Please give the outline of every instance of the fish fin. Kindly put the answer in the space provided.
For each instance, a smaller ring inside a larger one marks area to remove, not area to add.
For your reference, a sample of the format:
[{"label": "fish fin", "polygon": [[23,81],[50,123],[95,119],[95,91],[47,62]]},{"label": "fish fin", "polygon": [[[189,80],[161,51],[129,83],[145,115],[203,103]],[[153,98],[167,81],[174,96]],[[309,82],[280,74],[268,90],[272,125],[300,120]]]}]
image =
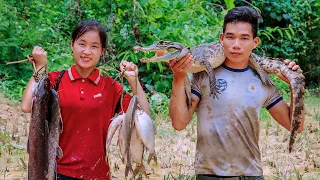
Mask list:
[{"label": "fish fin", "polygon": [[27,145],[27,149],[28,155],[30,153],[29,150],[29,143],[30,145],[29,140],[28,138]]},{"label": "fish fin", "polygon": [[155,152],[153,157],[156,164],[158,164],[157,161],[157,157]]},{"label": "fish fin", "polygon": [[157,165],[157,157],[155,152],[151,154],[149,154],[148,160],[147,158],[147,162],[149,165],[152,158],[153,158]]},{"label": "fish fin", "polygon": [[62,149],[58,146],[56,150],[57,150],[57,156],[58,158],[62,158],[63,154],[63,153]]},{"label": "fish fin", "polygon": [[47,180],[56,180],[57,178],[57,163],[55,159],[54,161],[54,165],[53,170],[52,172],[49,168],[48,171],[48,172],[46,176]]},{"label": "fish fin", "polygon": [[62,133],[63,131],[63,122],[61,117],[60,115],[59,124],[59,132]]},{"label": "fish fin", "polygon": [[146,171],[146,170],[143,164],[141,163],[142,164],[138,163],[137,163],[135,168],[133,172],[133,175],[134,177],[140,172],[146,176],[147,177],[148,177]]},{"label": "fish fin", "polygon": [[[125,177],[128,177],[129,171],[133,172],[132,166],[130,162],[129,164],[127,161],[127,164],[125,170]],[[131,160],[127,160],[129,161]]]},{"label": "fish fin", "polygon": [[152,121],[154,131],[154,135],[158,134],[157,133],[157,130],[155,125]]}]

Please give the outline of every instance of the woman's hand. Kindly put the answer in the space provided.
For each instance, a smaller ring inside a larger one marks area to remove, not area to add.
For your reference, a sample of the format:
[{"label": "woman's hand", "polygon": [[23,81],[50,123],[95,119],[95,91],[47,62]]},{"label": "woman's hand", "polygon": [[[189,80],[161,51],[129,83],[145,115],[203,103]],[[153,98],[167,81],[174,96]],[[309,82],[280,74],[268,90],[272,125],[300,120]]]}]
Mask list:
[{"label": "woman's hand", "polygon": [[32,53],[33,59],[36,67],[36,71],[38,71],[44,66],[47,64],[47,53],[43,48],[39,46],[35,46]]},{"label": "woman's hand", "polygon": [[137,65],[134,64],[134,63],[123,60],[122,60],[120,64],[120,71],[125,73],[124,74],[124,75],[129,82],[135,82],[137,77],[138,77],[138,69]]}]

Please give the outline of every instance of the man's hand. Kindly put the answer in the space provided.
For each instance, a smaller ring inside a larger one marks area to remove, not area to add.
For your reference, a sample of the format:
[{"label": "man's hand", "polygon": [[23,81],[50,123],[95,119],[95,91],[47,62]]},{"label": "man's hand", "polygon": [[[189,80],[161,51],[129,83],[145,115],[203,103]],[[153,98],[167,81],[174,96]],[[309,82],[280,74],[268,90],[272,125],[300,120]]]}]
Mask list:
[{"label": "man's hand", "polygon": [[43,48],[39,46],[35,46],[32,53],[33,59],[36,67],[36,71],[37,71],[41,68],[47,64],[47,53]]},{"label": "man's hand", "polygon": [[[299,70],[300,68],[301,67],[294,62],[287,59],[285,60],[284,61],[284,62],[290,69],[295,70]],[[279,69],[277,75],[277,76],[283,80],[284,81],[288,83],[289,84],[290,84],[289,80],[284,76],[282,74]]]},{"label": "man's hand", "polygon": [[189,53],[180,59],[169,60],[169,64],[173,72],[175,78],[179,78],[182,77],[183,79],[191,66],[193,62],[192,57],[190,53]]}]

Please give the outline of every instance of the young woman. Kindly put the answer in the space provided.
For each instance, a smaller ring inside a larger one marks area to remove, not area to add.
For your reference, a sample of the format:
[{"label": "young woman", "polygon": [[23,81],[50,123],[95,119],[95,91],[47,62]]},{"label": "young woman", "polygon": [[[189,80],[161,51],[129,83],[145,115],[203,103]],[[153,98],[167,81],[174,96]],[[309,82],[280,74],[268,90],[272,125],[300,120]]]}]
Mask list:
[{"label": "young woman", "polygon": [[[58,92],[60,99],[61,112],[63,123],[63,130],[60,136],[59,144],[63,152],[62,158],[57,158],[57,167],[58,179],[109,179],[109,166],[105,159],[105,142],[110,120],[116,113],[121,111],[120,100],[121,100],[122,88],[118,82],[113,83],[113,78],[101,76],[99,70],[95,67],[105,50],[106,36],[105,30],[101,24],[95,21],[83,21],[75,27],[72,33],[71,47],[75,64],[68,69],[62,77],[59,86]],[[120,64],[120,70],[125,70],[124,75],[127,79],[132,90],[133,94],[137,96],[140,105],[149,115],[149,105],[144,92],[137,77],[138,73],[137,65],[123,60]],[[31,112],[32,106],[32,89],[36,84],[34,77],[31,77],[25,90],[22,99],[22,112]],[[47,64],[47,52],[39,46],[35,46],[32,53],[37,71]],[[48,75],[52,86],[55,85],[60,72],[50,72]],[[126,109],[132,96],[125,94],[123,100],[124,111]]]}]

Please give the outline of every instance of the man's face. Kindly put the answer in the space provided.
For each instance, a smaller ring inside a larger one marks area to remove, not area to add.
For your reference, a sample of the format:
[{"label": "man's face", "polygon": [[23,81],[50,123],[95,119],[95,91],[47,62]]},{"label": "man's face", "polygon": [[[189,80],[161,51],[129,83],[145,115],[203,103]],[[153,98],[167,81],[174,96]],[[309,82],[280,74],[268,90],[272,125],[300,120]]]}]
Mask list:
[{"label": "man's face", "polygon": [[251,24],[244,22],[235,22],[231,23],[227,23],[224,34],[220,34],[220,41],[224,47],[224,52],[227,58],[227,61],[229,61],[232,63],[246,63],[249,61],[249,57],[252,51],[252,50],[256,48],[260,40],[258,37],[253,38],[252,28]]}]

